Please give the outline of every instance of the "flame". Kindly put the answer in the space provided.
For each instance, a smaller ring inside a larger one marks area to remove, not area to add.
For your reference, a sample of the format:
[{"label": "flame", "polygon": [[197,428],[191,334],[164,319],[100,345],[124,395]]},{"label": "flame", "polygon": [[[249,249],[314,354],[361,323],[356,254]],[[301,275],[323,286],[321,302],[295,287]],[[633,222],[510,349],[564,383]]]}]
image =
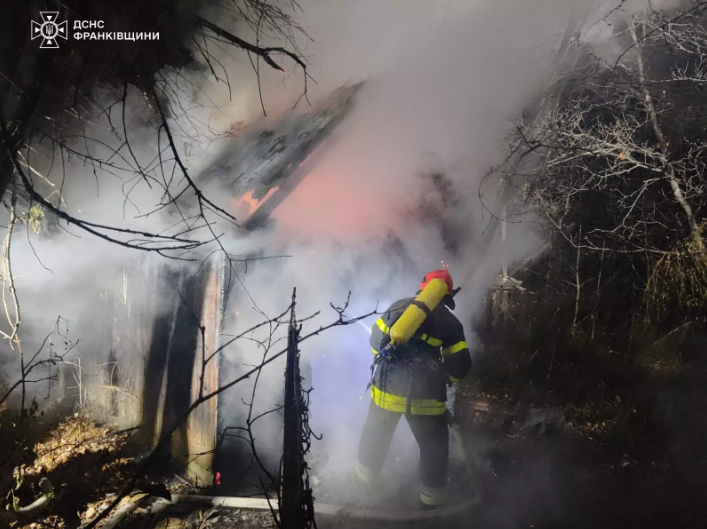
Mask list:
[{"label": "flame", "polygon": [[266,201],[280,188],[278,187],[272,187],[262,199],[258,200],[253,197],[254,190],[248,190],[238,201],[238,208],[242,211],[241,215],[251,215]]},{"label": "flame", "polygon": [[259,205],[258,201],[252,197],[253,193],[253,189],[246,192],[239,200],[239,204],[248,208],[247,214],[252,214],[256,210]]},{"label": "flame", "polygon": [[[355,173],[355,169],[349,169],[344,161],[337,157],[332,159],[324,159],[317,163],[291,194],[273,210],[271,216],[278,221],[278,233],[286,237],[299,236],[323,238],[342,241],[354,240],[394,228],[398,221],[396,206],[391,207],[385,193],[377,193],[377,187],[366,185]],[[306,160],[300,165],[305,168]],[[310,156],[316,155],[315,150]]]}]

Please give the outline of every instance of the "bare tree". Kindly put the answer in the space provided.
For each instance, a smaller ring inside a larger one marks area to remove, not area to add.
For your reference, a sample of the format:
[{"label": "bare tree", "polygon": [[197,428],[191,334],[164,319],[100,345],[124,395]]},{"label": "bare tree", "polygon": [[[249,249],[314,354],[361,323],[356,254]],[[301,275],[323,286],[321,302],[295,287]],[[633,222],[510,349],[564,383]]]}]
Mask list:
[{"label": "bare tree", "polygon": [[[207,126],[189,113],[203,104],[199,99],[208,97],[198,83],[210,77],[232,89],[227,68],[217,59],[215,51],[223,53],[234,47],[256,58],[253,68],[259,80],[261,59],[271,68],[284,71],[278,56],[286,59],[304,71],[304,98],[307,88],[306,64],[298,50],[296,36],[306,36],[286,9],[262,0],[225,0],[211,4],[195,2],[176,9],[174,3],[160,0],[149,5],[132,1],[118,7],[109,2],[56,4],[56,10],[69,20],[103,19],[107,27],[129,16],[134,24],[160,30],[160,41],[134,42],[129,45],[103,42],[71,42],[71,49],[38,54],[28,42],[24,47],[12,41],[22,36],[9,31],[0,38],[8,41],[5,49],[22,49],[22,55],[0,62],[0,134],[1,198],[7,186],[13,186],[23,208],[39,207],[52,218],[116,244],[141,251],[156,252],[176,259],[194,259],[190,252],[210,242],[223,250],[215,226],[220,220],[238,226],[235,217],[204,194],[182,160],[176,139],[208,142]],[[84,219],[64,206],[64,185],[76,161],[94,173],[98,193],[101,178],[122,178],[125,206],[135,206],[131,196],[144,186],[163,195],[152,211],[137,212],[137,218],[146,218],[162,210],[175,218],[174,226],[162,233],[101,224]],[[244,23],[256,36],[253,44],[199,14],[204,7],[225,12],[223,19]],[[135,127],[157,128],[156,151],[147,159],[138,150]],[[14,0],[8,0],[28,22],[34,15],[30,5],[15,5]],[[107,84],[106,97],[97,98],[96,89],[99,83]],[[141,114],[143,123],[130,124],[129,114]],[[278,41],[278,46],[263,45],[264,40]],[[67,59],[69,51],[80,60]],[[98,126],[109,132],[98,134]]]},{"label": "bare tree", "polygon": [[[79,342],[70,340],[67,334],[66,323],[60,316],[51,330],[45,337],[40,346],[34,354],[26,358],[19,344],[17,345],[20,358],[20,378],[9,387],[0,397],[0,405],[6,402],[12,393],[20,387],[21,393],[20,413],[23,417],[26,407],[27,385],[45,382],[50,382],[56,379],[56,367],[64,362],[65,358]],[[46,368],[46,375],[37,375],[37,371],[41,371]],[[57,337],[60,343],[56,344],[54,341]]]},{"label": "bare tree", "polygon": [[[201,249],[207,245],[224,254],[229,266],[229,278],[239,276],[235,265],[249,261],[227,252],[221,239],[225,230],[218,223],[237,229],[237,219],[200,190],[197,176],[191,174],[182,158],[179,140],[209,141],[215,134],[189,112],[202,105],[205,94],[199,83],[211,78],[231,89],[228,69],[219,62],[215,52],[237,49],[281,71],[284,59],[305,72],[303,96],[307,89],[306,64],[297,47],[296,37],[305,36],[292,17],[298,6],[284,7],[262,0],[226,0],[214,2],[186,2],[179,6],[170,1],[116,3],[69,1],[24,2],[5,0],[3,10],[14,14],[15,24],[6,27],[7,16],[0,25],[0,47],[20,53],[3,53],[0,62],[0,193],[9,215],[2,256],[3,303],[9,327],[0,331],[13,349],[17,349],[23,374],[25,369],[20,337],[21,312],[12,269],[11,246],[19,224],[26,225],[29,244],[31,231],[62,230],[76,237],[81,231],[127,248],[181,260],[197,260],[205,256]],[[58,50],[39,50],[24,31],[40,9],[54,9],[71,24],[78,20],[103,20],[108,28],[126,22],[160,32],[161,40],[140,42],[72,41]],[[94,175],[98,202],[102,180],[111,179],[122,181],[124,218],[128,208],[133,208],[136,222],[160,214],[174,222],[161,232],[139,227],[95,222],[81,216],[76,207],[67,208],[65,186],[79,168]],[[145,191],[158,195],[158,201],[150,211],[139,211],[133,197]],[[255,44],[227,30],[228,23],[243,23],[255,36]],[[223,27],[207,21],[204,10],[220,10]],[[150,143],[157,148],[145,153],[145,132],[156,131]]]},{"label": "bare tree", "polygon": [[582,310],[584,295],[581,288],[591,281],[597,288],[588,290],[587,298],[600,289],[601,275],[596,269],[604,269],[609,260],[615,268],[630,271],[633,299],[639,291],[650,309],[660,306],[664,310],[677,300],[682,306],[702,306],[707,287],[703,236],[707,159],[707,138],[703,125],[707,116],[703,79],[707,48],[705,6],[691,5],[689,10],[668,13],[650,12],[640,16],[625,16],[612,37],[627,48],[616,63],[603,62],[586,46],[580,55],[577,69],[566,79],[556,112],[544,112],[533,120],[519,120],[511,139],[511,150],[527,162],[523,165],[505,164],[499,171],[523,193],[520,201],[516,201],[516,213],[528,205],[547,222],[548,233],[572,249],[567,266],[571,271],[574,291],[574,324],[596,312],[594,308]]}]

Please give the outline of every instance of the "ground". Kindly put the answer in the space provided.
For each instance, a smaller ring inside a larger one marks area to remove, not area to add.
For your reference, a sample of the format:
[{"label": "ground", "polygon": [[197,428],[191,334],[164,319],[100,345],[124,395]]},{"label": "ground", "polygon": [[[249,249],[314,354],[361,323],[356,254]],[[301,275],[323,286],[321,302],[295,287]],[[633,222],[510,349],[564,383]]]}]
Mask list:
[{"label": "ground", "polygon": [[690,470],[665,459],[659,461],[643,459],[640,454],[624,454],[601,439],[569,427],[561,431],[514,436],[507,434],[507,416],[501,411],[477,412],[477,400],[462,396],[458,405],[469,452],[474,453],[484,495],[480,508],[461,526],[466,527],[520,528],[589,527],[616,528],[703,527],[707,510],[702,499],[707,484],[704,474],[697,469]]},{"label": "ground", "polygon": [[[508,529],[514,528],[595,527],[610,528],[701,527],[707,511],[702,500],[706,480],[703,472],[681,466],[678,460],[647,460],[639,454],[623,454],[600,438],[554,420],[553,413],[544,415],[549,421],[523,430],[524,418],[511,414],[508,407],[474,393],[470,386],[463,386],[457,397],[457,417],[474,470],[474,487],[483,495],[479,506],[462,517],[420,526],[460,528],[477,527]],[[5,503],[11,508],[0,515],[0,527],[71,529],[88,520],[108,504],[130,476],[142,452],[131,431],[120,431],[109,425],[100,425],[70,410],[57,409],[19,422],[7,411],[0,418],[3,493],[9,492]],[[197,493],[184,479],[160,467],[161,477],[147,476],[120,506],[133,502],[138,507],[118,525],[117,529],[186,529],[267,528],[276,526],[268,512],[240,511],[181,504],[170,505],[161,498],[172,493]],[[34,516],[19,517],[12,511],[13,497],[19,506],[26,506],[40,496],[39,480],[46,476],[55,488],[49,507]],[[321,515],[319,528],[362,526],[354,523]],[[315,491],[318,500],[327,502],[327,489]],[[413,509],[412,503],[401,502],[402,509]]]},{"label": "ground", "polygon": [[[68,407],[49,407],[46,412],[21,419],[9,411],[0,414],[0,484],[5,500],[5,508],[0,511],[0,527],[11,527],[15,529],[72,529],[86,523],[109,504],[131,477],[145,450],[136,440],[137,429],[121,430],[110,424],[100,424]],[[264,529],[275,527],[270,513],[220,509],[181,504],[169,505],[163,500],[171,494],[184,494],[200,492],[183,477],[173,472],[170,465],[161,464],[149,475],[140,480],[134,491],[120,503],[117,510],[132,503],[138,505],[125,520],[115,527],[121,528],[198,529],[236,527],[247,529]],[[27,515],[15,514],[14,507],[26,507],[41,497],[40,482],[45,477],[52,483],[53,490],[47,507]]]},{"label": "ground", "polygon": [[[76,526],[109,494],[118,488],[130,475],[137,453],[128,441],[132,431],[121,431],[109,425],[101,425],[75,412],[71,408],[49,407],[46,413],[22,419],[7,411],[0,418],[0,449],[2,453],[2,473],[0,479],[6,507],[0,515],[0,525],[23,528],[48,527],[62,529]],[[50,504],[36,513],[18,516],[13,512],[15,507],[26,507],[40,496],[40,480],[47,478],[53,489]]]}]

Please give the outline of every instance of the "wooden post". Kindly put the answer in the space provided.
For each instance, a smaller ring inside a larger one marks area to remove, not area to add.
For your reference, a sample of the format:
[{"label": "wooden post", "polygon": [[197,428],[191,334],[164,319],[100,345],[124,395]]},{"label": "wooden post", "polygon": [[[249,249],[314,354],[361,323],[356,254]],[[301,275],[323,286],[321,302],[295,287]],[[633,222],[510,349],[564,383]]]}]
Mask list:
[{"label": "wooden post", "polygon": [[288,336],[288,347],[286,361],[284,406],[284,433],[283,454],[281,472],[281,494],[280,501],[281,527],[288,529],[303,529],[306,525],[303,513],[303,483],[302,432],[302,408],[300,384],[298,340],[299,336],[294,310],[295,292],[293,292],[293,305],[291,311],[291,319]]},{"label": "wooden post", "polygon": [[[209,393],[218,388],[218,358],[214,357],[204,367],[204,359],[209,357],[218,349],[221,319],[222,274],[221,266],[213,262],[208,267],[206,280],[202,283],[205,289],[200,324],[203,330],[203,337],[200,332],[196,346],[197,347],[192,374],[191,395],[192,402],[198,398],[202,382],[203,371],[203,394]],[[213,463],[217,437],[217,417],[218,395],[204,403],[192,412],[187,421],[187,435],[188,457],[187,468],[188,474],[200,484],[211,485],[214,477]]]}]

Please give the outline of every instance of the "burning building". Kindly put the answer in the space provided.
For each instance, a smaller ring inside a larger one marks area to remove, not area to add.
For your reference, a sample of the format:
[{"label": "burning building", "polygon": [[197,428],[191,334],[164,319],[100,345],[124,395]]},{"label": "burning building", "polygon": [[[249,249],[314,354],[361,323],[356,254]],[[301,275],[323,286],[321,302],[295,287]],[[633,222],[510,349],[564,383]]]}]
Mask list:
[{"label": "burning building", "polygon": [[[223,254],[214,254],[197,268],[191,265],[168,262],[153,262],[144,270],[123,270],[114,292],[101,294],[101,310],[111,324],[106,348],[96,354],[108,368],[101,384],[117,391],[103,391],[97,404],[103,412],[127,426],[143,424],[143,440],[151,445],[175,425],[179,425],[164,450],[164,456],[181,461],[198,483],[211,485],[214,478],[214,457],[218,461],[222,452],[228,453],[229,464],[219,466],[219,482],[226,486],[240,478],[234,461],[240,449],[217,435],[232,423],[222,421],[222,404],[217,396],[202,404],[182,421],[190,405],[202,395],[214,391],[224,382],[219,349],[222,344],[222,329],[237,328],[237,317],[244,300],[233,292],[235,283]],[[305,114],[291,113],[272,123],[243,128],[223,145],[221,152],[199,176],[199,186],[217,185],[230,189],[229,210],[237,218],[246,220],[232,229],[244,236],[272,225],[271,215],[306,177],[321,145],[353,107],[360,84],[343,88]],[[58,391],[65,391],[71,375],[65,371],[58,382]],[[159,300],[172,298],[176,290],[182,301],[166,307]],[[246,257],[257,259],[248,266],[258,267],[257,255]]]}]

